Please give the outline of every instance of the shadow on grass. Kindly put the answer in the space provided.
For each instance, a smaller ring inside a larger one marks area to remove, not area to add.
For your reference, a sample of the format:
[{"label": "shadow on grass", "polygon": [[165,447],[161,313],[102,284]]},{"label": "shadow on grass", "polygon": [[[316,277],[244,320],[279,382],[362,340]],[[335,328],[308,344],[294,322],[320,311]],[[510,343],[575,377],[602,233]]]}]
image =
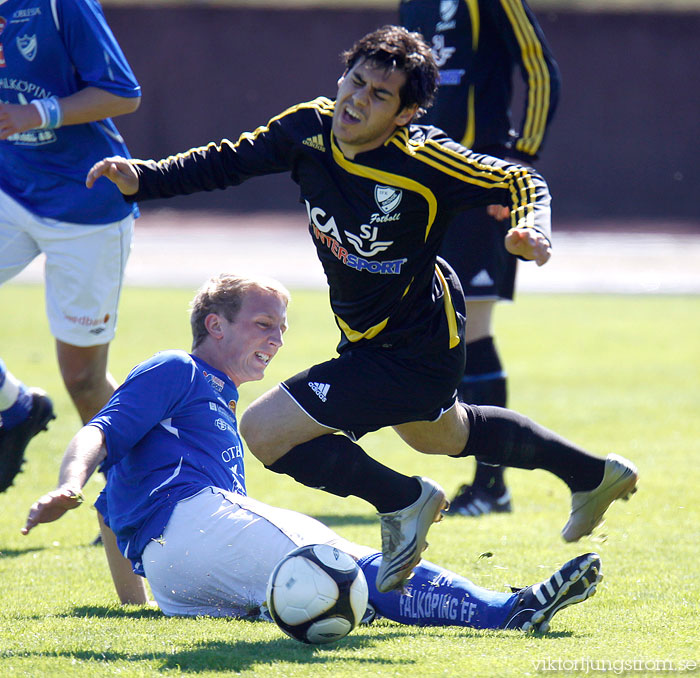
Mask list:
[{"label": "shadow on grass", "polygon": [[350,526],[354,526],[379,525],[378,518],[374,515],[313,515],[314,518],[319,521],[332,528]]},{"label": "shadow on grass", "polygon": [[[209,672],[239,672],[281,663],[297,664],[306,666],[343,663],[381,665],[396,667],[403,666],[405,671],[411,671],[416,659],[382,658],[380,653],[373,653],[369,656],[363,657],[352,651],[373,648],[380,650],[384,642],[399,639],[408,639],[405,630],[385,626],[380,633],[369,633],[356,632],[339,643],[322,646],[305,645],[288,638],[281,638],[270,641],[205,641],[196,643],[193,647],[173,652],[153,651],[132,653],[109,650],[85,650],[38,653],[34,656],[64,657],[73,660],[101,663],[127,662],[131,663],[144,662],[160,672],[170,672],[176,669],[179,674]],[[527,636],[528,639],[557,640],[575,635],[569,632],[561,632],[538,636]],[[465,634],[473,641],[479,640],[478,632]]]},{"label": "shadow on grass", "polygon": [[[62,650],[32,653],[39,657],[60,657],[89,662],[108,664],[119,662],[137,663],[142,662],[161,672],[176,670],[180,673],[221,672],[240,672],[283,662],[291,664],[318,665],[337,663],[402,665],[409,671],[416,660],[408,658],[398,659],[394,656],[384,659],[376,653],[362,658],[352,651],[380,647],[385,641],[410,640],[411,632],[420,633],[420,628],[403,626],[387,620],[379,620],[369,629],[361,628],[338,643],[322,646],[305,645],[286,637],[279,637],[269,641],[237,639],[226,641],[217,640],[196,642],[190,647],[171,652],[161,651],[127,652],[107,649]],[[129,608],[102,606],[77,606],[70,612],[60,616],[85,619],[94,618],[151,619],[164,617],[159,610],[144,608]],[[539,635],[521,634],[529,644],[534,639],[540,642],[557,641],[577,635],[569,630]],[[493,632],[464,628],[459,631],[464,639],[474,643],[493,639]],[[504,634],[511,637],[519,634],[514,630]],[[430,627],[431,632],[439,633],[439,627]]]},{"label": "shadow on grass", "polygon": [[135,606],[117,607],[93,605],[95,606],[75,606],[71,612],[55,616],[84,618],[86,617],[109,618],[164,618],[163,614],[160,609],[140,606]]},{"label": "shadow on grass", "polygon": [[23,549],[6,549],[0,550],[0,559],[5,558],[14,558],[22,556],[29,553],[46,550],[44,547],[30,547]]},{"label": "shadow on grass", "polygon": [[[174,669],[182,673],[199,673],[205,671],[237,672],[282,662],[307,665],[346,662],[397,665],[397,659],[384,659],[376,656],[363,658],[355,656],[341,656],[335,650],[362,649],[382,642],[388,637],[401,636],[405,634],[389,632],[371,636],[357,633],[339,643],[326,646],[305,645],[286,638],[269,641],[209,641],[198,643],[192,648],[171,653],[159,652],[129,653],[114,651],[85,650],[36,653],[40,656],[63,657],[82,661],[101,662],[144,662],[154,664],[157,670],[170,672]],[[414,660],[403,660],[401,664],[412,664]]]}]

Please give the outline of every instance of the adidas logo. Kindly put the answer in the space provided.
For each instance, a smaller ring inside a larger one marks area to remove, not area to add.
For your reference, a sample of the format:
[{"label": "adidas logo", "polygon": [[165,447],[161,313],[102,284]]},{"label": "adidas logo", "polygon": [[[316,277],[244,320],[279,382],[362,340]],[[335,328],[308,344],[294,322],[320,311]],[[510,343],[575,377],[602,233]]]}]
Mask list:
[{"label": "adidas logo", "polygon": [[308,382],[309,387],[311,388],[321,401],[326,402],[327,398],[327,394],[331,384],[327,384],[315,382]]},{"label": "adidas logo", "polygon": [[316,150],[320,151],[325,152],[325,147],[322,134],[317,134],[317,135],[304,139],[302,143]]},{"label": "adidas logo", "polygon": [[483,269],[470,280],[470,285],[477,287],[483,287],[490,286],[494,285],[494,281],[485,269]]}]

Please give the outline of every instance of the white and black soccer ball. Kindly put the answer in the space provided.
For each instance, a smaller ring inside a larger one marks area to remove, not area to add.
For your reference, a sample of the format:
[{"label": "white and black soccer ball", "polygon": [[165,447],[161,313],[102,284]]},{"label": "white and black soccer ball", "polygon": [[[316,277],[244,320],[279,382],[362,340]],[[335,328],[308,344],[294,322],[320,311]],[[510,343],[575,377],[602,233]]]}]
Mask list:
[{"label": "white and black soccer ball", "polygon": [[300,547],[290,552],[276,565],[268,580],[267,593],[267,606],[273,619],[286,634],[304,643],[321,644],[337,641],[351,632],[361,620],[367,608],[368,598],[368,587],[363,573],[353,558],[345,552],[326,544],[316,544]]}]

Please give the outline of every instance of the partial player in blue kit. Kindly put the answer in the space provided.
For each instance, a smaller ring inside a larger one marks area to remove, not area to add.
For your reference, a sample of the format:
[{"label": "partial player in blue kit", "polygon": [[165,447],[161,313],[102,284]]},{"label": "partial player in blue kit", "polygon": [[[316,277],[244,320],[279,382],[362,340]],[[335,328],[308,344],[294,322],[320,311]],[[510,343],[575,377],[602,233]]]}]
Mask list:
[{"label": "partial player in blue kit", "polygon": [[4,362],[0,357],[0,492],[4,492],[11,486],[16,475],[20,472],[24,458],[24,452],[30,440],[39,432],[46,429],[49,421],[54,418],[52,402],[45,392],[40,389],[28,387],[11,373],[6,367]]},{"label": "partial player in blue kit", "polygon": [[[46,305],[51,331],[56,339],[58,361],[64,382],[84,424],[105,404],[117,385],[107,371],[108,346],[114,335],[123,274],[130,248],[137,206],[125,204],[117,190],[105,182],[95,193],[87,190],[83,181],[88,168],[105,154],[129,153],[111,118],[137,110],[140,102],[140,88],[98,4],[93,0],[7,0],[0,5],[0,168],[0,285],[13,277],[41,253],[45,253]],[[47,402],[36,400],[35,417]],[[7,452],[17,457],[17,446]],[[5,465],[3,448],[0,465]]]},{"label": "partial player in blue kit", "polygon": [[146,576],[159,607],[167,615],[199,615],[265,618],[266,583],[277,561],[301,544],[328,543],[355,556],[370,585],[370,616],[376,613],[398,622],[416,625],[457,625],[478,628],[514,628],[546,630],[552,616],[562,608],[592,596],[600,579],[600,560],[596,554],[585,554],[567,563],[542,584],[511,593],[487,591],[456,574],[427,562],[420,564],[403,592],[379,593],[374,583],[382,554],[347,541],[315,519],[297,512],[270,506],[246,496],[242,444],[235,414],[240,384],[259,379],[283,343],[289,293],[275,281],[223,275],[208,281],[192,302],[193,347],[191,353],[162,351],[134,368],[100,413],[72,439],[64,456],[57,489],[41,497],[32,507],[23,534],[38,524],[55,520],[81,503],[83,485],[98,466],[106,473],[107,483],[95,505],[101,517],[105,549],[120,601],[146,604],[148,598],[141,575]]}]

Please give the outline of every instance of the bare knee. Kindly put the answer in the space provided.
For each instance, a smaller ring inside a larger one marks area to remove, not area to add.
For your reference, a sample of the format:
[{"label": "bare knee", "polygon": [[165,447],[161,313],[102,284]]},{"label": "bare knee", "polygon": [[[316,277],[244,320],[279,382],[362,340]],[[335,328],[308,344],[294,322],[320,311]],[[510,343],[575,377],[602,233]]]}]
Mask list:
[{"label": "bare knee", "polygon": [[64,383],[71,396],[79,396],[93,390],[101,384],[107,379],[106,371],[102,369],[96,369],[92,364],[84,364],[82,365],[73,365],[65,366],[61,365],[61,372]]},{"label": "bare knee", "polygon": [[239,431],[251,453],[264,463],[266,463],[264,451],[264,437],[265,429],[255,409],[255,404],[251,404],[243,413],[239,421]]},{"label": "bare knee", "polygon": [[395,430],[402,439],[415,450],[425,454],[449,455],[451,456],[460,454],[465,447],[469,436],[469,421],[463,409],[457,404],[446,412],[435,422],[420,421],[394,426]]},{"label": "bare knee", "polygon": [[239,430],[250,452],[265,465],[269,466],[283,456],[295,446],[317,437],[334,431],[319,424],[312,419],[281,389],[278,387],[262,395],[247,408],[240,419]]},{"label": "bare knee", "polygon": [[94,416],[107,402],[116,388],[116,383],[107,370],[107,346],[85,347],[77,347],[57,342],[57,352],[59,365],[64,384],[84,423]]},{"label": "bare knee", "polygon": [[259,460],[267,466],[273,463],[291,448],[285,442],[278,418],[273,410],[268,409],[258,400],[251,404],[240,417],[239,430],[250,452]]}]

